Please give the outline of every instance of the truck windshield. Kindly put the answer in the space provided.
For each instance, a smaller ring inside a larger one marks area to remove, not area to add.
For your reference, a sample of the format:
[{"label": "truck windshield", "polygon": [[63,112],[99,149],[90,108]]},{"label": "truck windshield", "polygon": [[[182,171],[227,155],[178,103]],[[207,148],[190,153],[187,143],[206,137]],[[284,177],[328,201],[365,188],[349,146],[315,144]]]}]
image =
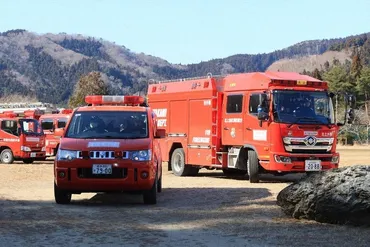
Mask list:
[{"label": "truck windshield", "polygon": [[305,124],[330,124],[334,123],[334,117],[332,101],[326,92],[312,91],[298,91],[278,90],[274,90],[273,95],[273,113],[275,122],[288,123],[292,124],[296,123]]},{"label": "truck windshield", "polygon": [[37,120],[33,119],[20,119],[19,121],[21,128],[22,133],[23,133],[26,135],[39,135],[43,134],[43,130],[41,126]]},{"label": "truck windshield", "polygon": [[67,130],[66,137],[72,138],[95,139],[128,139],[147,138],[149,134],[148,131],[148,127],[147,112],[114,111],[102,111],[86,112],[82,111],[80,112],[76,112],[73,116]]}]

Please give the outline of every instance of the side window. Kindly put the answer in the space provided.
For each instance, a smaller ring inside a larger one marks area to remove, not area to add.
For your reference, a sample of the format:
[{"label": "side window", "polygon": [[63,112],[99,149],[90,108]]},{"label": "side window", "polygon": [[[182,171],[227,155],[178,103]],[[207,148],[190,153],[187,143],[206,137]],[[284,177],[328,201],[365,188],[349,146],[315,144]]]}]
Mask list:
[{"label": "side window", "polygon": [[52,130],[53,128],[53,120],[51,119],[43,119],[41,122],[42,129],[45,130]]},{"label": "side window", "polygon": [[261,103],[262,108],[268,108],[267,99],[267,95],[264,93],[260,94],[252,94],[250,95],[249,104],[249,113],[255,115],[257,115],[258,111],[258,107],[261,101],[262,105]]},{"label": "side window", "polygon": [[5,120],[1,122],[1,129],[6,132],[14,135],[18,135],[17,126],[17,122],[12,120]]},{"label": "side window", "polygon": [[57,124],[57,128],[64,128],[66,126],[67,120],[68,119],[59,119]]},{"label": "side window", "polygon": [[238,113],[242,112],[243,95],[231,95],[227,96],[227,107],[226,112],[229,113]]}]

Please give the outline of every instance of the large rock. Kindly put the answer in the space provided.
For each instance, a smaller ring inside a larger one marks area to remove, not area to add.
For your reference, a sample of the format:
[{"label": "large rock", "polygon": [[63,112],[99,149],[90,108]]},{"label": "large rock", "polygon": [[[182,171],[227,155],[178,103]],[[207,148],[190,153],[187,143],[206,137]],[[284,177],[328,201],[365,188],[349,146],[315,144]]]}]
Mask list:
[{"label": "large rock", "polygon": [[345,167],[313,174],[304,177],[300,180],[288,186],[279,193],[277,197],[277,203],[286,214],[298,219],[307,219],[314,220],[321,222],[339,224],[364,225],[370,226],[370,166],[359,166]]}]

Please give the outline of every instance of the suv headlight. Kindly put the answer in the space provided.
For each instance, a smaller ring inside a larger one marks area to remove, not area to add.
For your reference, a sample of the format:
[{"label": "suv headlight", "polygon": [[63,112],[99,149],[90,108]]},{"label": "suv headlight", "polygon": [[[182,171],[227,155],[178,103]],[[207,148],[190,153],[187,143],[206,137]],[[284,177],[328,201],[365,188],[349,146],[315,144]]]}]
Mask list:
[{"label": "suv headlight", "polygon": [[59,149],[57,153],[57,160],[65,160],[69,161],[77,158],[78,151],[71,150],[67,150]]},{"label": "suv headlight", "polygon": [[151,155],[152,153],[150,149],[149,150],[145,150],[133,151],[131,153],[131,159],[135,161],[147,161],[151,160]]}]

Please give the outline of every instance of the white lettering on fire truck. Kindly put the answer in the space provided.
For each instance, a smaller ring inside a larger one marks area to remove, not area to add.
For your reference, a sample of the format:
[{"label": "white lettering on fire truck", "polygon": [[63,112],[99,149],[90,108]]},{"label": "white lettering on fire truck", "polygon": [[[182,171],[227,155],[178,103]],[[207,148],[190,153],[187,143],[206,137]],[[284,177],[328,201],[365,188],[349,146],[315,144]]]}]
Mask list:
[{"label": "white lettering on fire truck", "polygon": [[89,142],[88,145],[88,147],[108,147],[117,148],[121,145],[120,144],[119,142]]},{"label": "white lettering on fire truck", "polygon": [[167,109],[153,109],[153,110],[158,118],[165,118],[167,115]]},{"label": "white lettering on fire truck", "polygon": [[207,129],[209,130],[205,130],[205,135],[208,136],[211,134],[211,130]]},{"label": "white lettering on fire truck", "polygon": [[204,106],[210,106],[211,104],[211,100],[204,100]]},{"label": "white lettering on fire truck", "polygon": [[209,143],[210,138],[206,137],[193,137],[193,142],[196,143]]},{"label": "white lettering on fire truck", "polygon": [[268,140],[267,139],[267,131],[265,130],[253,130],[253,140],[264,141]]},{"label": "white lettering on fire truck", "polygon": [[165,108],[161,109],[153,109],[153,111],[156,115],[157,119],[157,127],[166,127],[167,125],[166,126],[167,109]]},{"label": "white lettering on fire truck", "polygon": [[241,123],[242,122],[242,118],[226,118],[225,121],[225,123]]},{"label": "white lettering on fire truck", "polygon": [[322,137],[332,137],[334,133],[335,132],[322,132]]},{"label": "white lettering on fire truck", "polygon": [[157,127],[166,127],[166,120],[168,119],[158,119],[157,122]]},{"label": "white lettering on fire truck", "polygon": [[29,142],[38,142],[41,140],[39,138],[33,137],[26,137],[26,141]]},{"label": "white lettering on fire truck", "polygon": [[6,138],[2,140],[5,142],[18,142],[21,140],[17,138]]}]

